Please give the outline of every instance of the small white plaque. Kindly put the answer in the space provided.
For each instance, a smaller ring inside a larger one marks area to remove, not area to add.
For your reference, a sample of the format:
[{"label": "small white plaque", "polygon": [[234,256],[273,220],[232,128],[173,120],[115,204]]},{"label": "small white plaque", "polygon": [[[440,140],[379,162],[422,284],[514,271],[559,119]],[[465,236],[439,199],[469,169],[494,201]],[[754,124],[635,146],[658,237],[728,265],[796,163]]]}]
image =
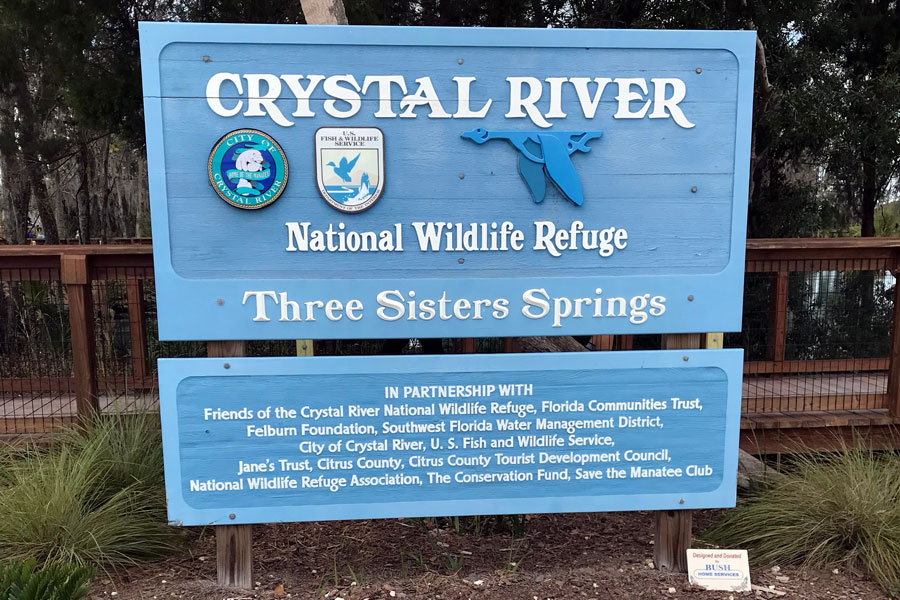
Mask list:
[{"label": "small white plaque", "polygon": [[687,561],[689,582],[708,590],[735,591],[751,591],[751,584],[747,550],[715,549],[687,549]]}]

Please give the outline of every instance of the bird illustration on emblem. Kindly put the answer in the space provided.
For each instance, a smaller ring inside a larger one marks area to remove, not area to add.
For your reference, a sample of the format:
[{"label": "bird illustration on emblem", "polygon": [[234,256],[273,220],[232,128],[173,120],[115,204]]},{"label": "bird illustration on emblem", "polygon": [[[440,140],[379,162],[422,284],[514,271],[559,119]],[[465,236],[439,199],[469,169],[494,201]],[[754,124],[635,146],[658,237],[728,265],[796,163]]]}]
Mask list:
[{"label": "bird illustration on emblem", "polygon": [[326,164],[331,167],[340,178],[347,182],[351,182],[352,180],[350,173],[352,171],[360,157],[360,152],[352,160],[348,161],[346,157],[341,157],[338,165],[331,161]]}]

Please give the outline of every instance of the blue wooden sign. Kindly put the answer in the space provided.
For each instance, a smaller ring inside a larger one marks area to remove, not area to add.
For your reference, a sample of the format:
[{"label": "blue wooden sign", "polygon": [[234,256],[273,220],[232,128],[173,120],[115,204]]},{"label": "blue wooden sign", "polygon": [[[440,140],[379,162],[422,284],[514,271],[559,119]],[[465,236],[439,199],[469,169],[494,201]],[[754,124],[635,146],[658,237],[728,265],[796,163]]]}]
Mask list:
[{"label": "blue wooden sign", "polygon": [[475,514],[680,509],[731,507],[735,502],[742,371],[742,350],[687,350],[683,351],[564,354],[306,358],[161,359],[159,365],[166,482],[170,521],[190,525]]},{"label": "blue wooden sign", "polygon": [[740,330],[755,46],[754,32],[391,28],[143,23],[140,30],[160,338],[165,339],[252,339],[430,337],[669,333]]}]

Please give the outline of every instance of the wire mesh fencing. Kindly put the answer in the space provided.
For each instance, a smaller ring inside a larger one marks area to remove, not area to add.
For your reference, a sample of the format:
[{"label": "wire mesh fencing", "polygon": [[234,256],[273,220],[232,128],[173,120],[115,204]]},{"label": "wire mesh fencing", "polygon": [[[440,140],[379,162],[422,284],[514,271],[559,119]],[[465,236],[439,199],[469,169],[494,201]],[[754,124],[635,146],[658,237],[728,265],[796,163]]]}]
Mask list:
[{"label": "wire mesh fencing", "polygon": [[745,372],[743,398],[743,413],[812,413],[842,411],[883,411],[888,408],[887,387],[891,353],[896,280],[887,261],[786,261],[773,266],[774,272],[748,272],[745,287],[743,331],[725,336],[726,346],[745,348]]},{"label": "wire mesh fencing", "polygon": [[[897,282],[892,272],[897,266],[895,257],[842,259],[754,258],[748,254],[742,332],[725,334],[725,346],[745,349],[743,408],[744,414],[815,413],[830,411],[884,411],[888,406],[889,368],[895,341],[892,337]],[[19,262],[0,260],[0,435],[48,432],[77,418],[76,381],[67,286],[60,280],[59,256],[37,256],[32,263],[25,253]],[[205,341],[176,342],[159,340],[152,263],[149,253],[123,260],[108,251],[90,269],[90,292],[97,407],[106,412],[145,411],[159,406],[156,364],[158,357],[206,357]],[[324,356],[461,352],[474,347],[461,339],[405,340],[315,340],[313,353]],[[653,350],[661,348],[661,335],[604,336],[602,350]],[[246,341],[245,352],[247,356],[290,356],[298,353],[295,340]],[[473,350],[484,353],[504,352],[515,346],[500,338],[478,338]],[[590,348],[597,339],[576,338]]]}]

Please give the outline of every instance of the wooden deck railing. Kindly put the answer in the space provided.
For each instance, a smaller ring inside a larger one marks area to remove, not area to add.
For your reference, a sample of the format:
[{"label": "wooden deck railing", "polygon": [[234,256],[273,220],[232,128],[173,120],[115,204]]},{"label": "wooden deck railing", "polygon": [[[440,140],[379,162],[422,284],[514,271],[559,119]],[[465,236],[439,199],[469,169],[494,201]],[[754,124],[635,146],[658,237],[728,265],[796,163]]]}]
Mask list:
[{"label": "wooden deck railing", "polygon": [[[155,390],[155,367],[149,359],[148,340],[155,339],[155,324],[147,315],[156,313],[152,305],[152,247],[148,244],[118,245],[0,246],[0,327],[0,365],[0,402],[5,407],[0,419],[9,423],[0,432],[42,431],[79,413],[98,408],[105,390]],[[876,298],[881,311],[892,300],[888,348],[878,344],[842,345],[831,357],[826,343],[811,359],[799,340],[791,339],[804,310],[820,305],[819,299],[800,299],[790,296],[805,274],[869,273],[883,288],[891,273],[900,273],[900,238],[760,239],[748,241],[746,261],[748,295],[762,291],[765,299],[753,298],[759,306],[745,306],[744,343],[734,335],[726,336],[726,346],[756,344],[745,360],[744,427],[757,433],[765,429],[789,429],[816,423],[845,425],[900,422],[900,286],[893,284],[890,299]],[[58,312],[66,311],[68,330],[57,334],[54,345],[66,344],[54,369],[45,369],[39,352],[32,352],[28,359],[36,363],[23,364],[8,342],[16,336],[9,317],[29,318],[27,310],[16,313],[16,297],[30,303],[33,290],[16,288],[17,282],[42,282],[49,290],[44,298],[56,299]],[[119,345],[119,353],[127,354],[126,367],[111,368],[97,345]],[[598,349],[632,348],[632,336],[599,336]],[[108,306],[110,296],[117,296],[116,307]],[[19,404],[31,401],[31,408],[19,410]]]}]

